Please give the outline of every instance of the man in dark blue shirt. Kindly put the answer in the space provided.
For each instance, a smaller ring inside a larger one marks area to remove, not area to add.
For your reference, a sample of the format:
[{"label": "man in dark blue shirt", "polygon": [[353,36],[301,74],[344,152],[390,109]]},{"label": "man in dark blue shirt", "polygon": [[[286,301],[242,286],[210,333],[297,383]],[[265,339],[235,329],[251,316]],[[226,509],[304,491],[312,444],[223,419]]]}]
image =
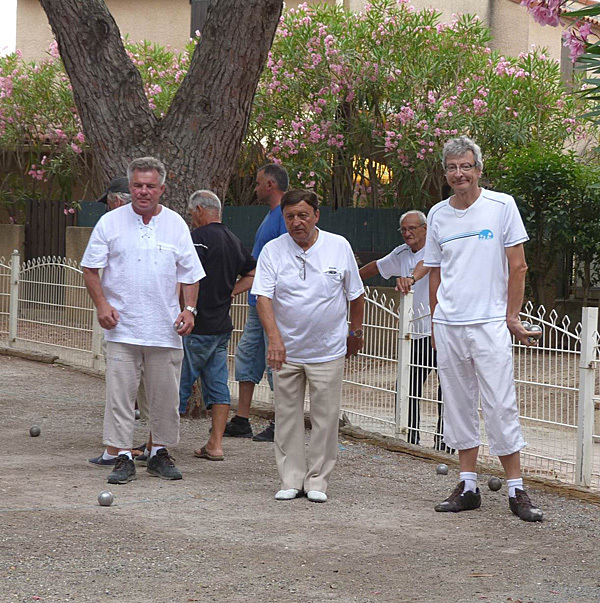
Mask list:
[{"label": "man in dark blue shirt", "polygon": [[211,409],[212,425],[211,435],[206,445],[194,451],[196,457],[212,460],[223,460],[222,437],[226,426],[230,402],[228,383],[227,352],[233,326],[230,315],[232,297],[251,288],[257,261],[245,250],[240,240],[221,222],[221,204],[219,198],[210,191],[201,190],[191,194],[188,209],[192,216],[192,239],[206,274],[203,285],[199,290],[194,328],[190,335],[183,337],[184,352],[180,388],[180,414],[185,413],[194,382],[200,377],[204,402],[207,409]]}]

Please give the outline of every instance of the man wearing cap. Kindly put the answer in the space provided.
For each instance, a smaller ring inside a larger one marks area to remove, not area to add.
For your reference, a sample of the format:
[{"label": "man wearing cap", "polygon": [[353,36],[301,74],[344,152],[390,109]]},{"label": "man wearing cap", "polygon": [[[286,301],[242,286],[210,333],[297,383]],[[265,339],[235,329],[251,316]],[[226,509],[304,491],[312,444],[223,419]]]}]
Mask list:
[{"label": "man wearing cap", "polygon": [[[96,307],[99,323],[104,328],[107,345],[106,387],[107,391],[104,425],[104,443],[119,449],[119,456],[112,472],[108,477],[108,483],[123,484],[135,479],[136,472],[131,453],[135,421],[134,402],[143,369],[150,414],[150,428],[154,439],[146,470],[149,474],[169,481],[183,478],[166,449],[179,443],[178,391],[183,355],[182,336],[190,333],[194,325],[199,281],[205,274],[192,242],[187,224],[178,214],[158,203],[165,189],[166,169],[160,161],[150,156],[133,160],[128,167],[129,188],[133,202],[105,214],[95,227],[81,263],[87,289]],[[180,283],[185,308],[180,311],[177,289]]]},{"label": "man wearing cap", "polygon": [[[410,210],[400,217],[400,230],[405,242],[391,251],[387,256],[371,262],[360,269],[360,275],[363,280],[379,274],[386,279],[397,276],[397,290],[405,296],[412,288],[413,292],[413,319],[411,325],[411,368],[408,417],[408,443],[420,444],[420,402],[423,385],[432,369],[437,367],[436,353],[431,344],[431,319],[429,311],[429,268],[423,268],[423,262],[427,230],[426,217],[420,210]],[[434,447],[438,450],[453,452],[442,442],[443,425],[442,404],[438,401],[438,416]],[[441,401],[441,389],[438,385],[437,399]]]},{"label": "man wearing cap", "polygon": [[107,204],[107,211],[110,211],[128,203],[131,202],[131,196],[129,192],[129,182],[127,177],[118,177],[111,180],[105,192],[97,201]]}]

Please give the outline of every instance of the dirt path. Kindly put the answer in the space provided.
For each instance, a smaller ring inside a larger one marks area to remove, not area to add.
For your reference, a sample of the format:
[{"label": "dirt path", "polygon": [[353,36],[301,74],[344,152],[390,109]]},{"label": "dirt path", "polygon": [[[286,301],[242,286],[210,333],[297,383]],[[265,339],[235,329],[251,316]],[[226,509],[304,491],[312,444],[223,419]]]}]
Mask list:
[{"label": "dirt path", "polygon": [[[138,468],[138,479],[128,485],[111,487],[117,499],[111,508],[96,504],[97,493],[107,488],[106,471],[89,465],[85,460],[101,451],[104,381],[58,366],[0,356],[0,421],[2,436],[0,483],[0,601],[159,602],[322,602],[327,601],[360,602],[596,602],[600,599],[600,515],[598,506],[531,489],[533,499],[545,509],[547,520],[541,524],[524,524],[508,512],[505,487],[499,492],[489,492],[482,475],[483,505],[480,510],[456,515],[436,514],[432,505],[447,496],[457,481],[457,471],[451,468],[449,476],[436,476],[435,464],[343,439],[328,503],[320,506],[303,499],[277,503],[272,497],[278,486],[272,446],[245,440],[226,440],[226,462],[216,463],[194,459],[190,451],[205,441],[208,421],[184,421],[180,447],[172,451],[185,477],[181,482],[157,481]],[[29,437],[29,426],[36,422],[42,427],[41,437]],[[145,427],[137,426],[136,444],[144,441]]]}]

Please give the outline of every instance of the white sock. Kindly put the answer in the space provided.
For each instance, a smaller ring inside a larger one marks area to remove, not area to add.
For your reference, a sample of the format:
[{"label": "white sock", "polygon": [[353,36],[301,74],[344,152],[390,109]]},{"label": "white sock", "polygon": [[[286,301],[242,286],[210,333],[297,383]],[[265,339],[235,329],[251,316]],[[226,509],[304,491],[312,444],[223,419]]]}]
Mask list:
[{"label": "white sock", "polygon": [[132,454],[130,450],[119,450],[119,455],[125,455],[130,459],[128,460],[133,460],[133,458]]},{"label": "white sock", "polygon": [[510,479],[506,481],[509,491],[509,497],[515,497],[515,489],[518,488],[522,490],[523,490],[523,482],[522,478],[518,478],[514,479]]},{"label": "white sock", "polygon": [[465,482],[465,484],[463,492],[469,491],[476,492],[477,484],[477,472],[460,472],[459,476],[459,480]]},{"label": "white sock", "polygon": [[118,456],[116,455],[112,455],[108,453],[107,449],[106,448],[102,456],[103,461],[104,460],[109,460],[114,459]]},{"label": "white sock", "polygon": [[151,449],[150,458],[154,457],[156,454],[158,450],[165,448],[165,447],[161,445],[155,446],[153,445]]}]

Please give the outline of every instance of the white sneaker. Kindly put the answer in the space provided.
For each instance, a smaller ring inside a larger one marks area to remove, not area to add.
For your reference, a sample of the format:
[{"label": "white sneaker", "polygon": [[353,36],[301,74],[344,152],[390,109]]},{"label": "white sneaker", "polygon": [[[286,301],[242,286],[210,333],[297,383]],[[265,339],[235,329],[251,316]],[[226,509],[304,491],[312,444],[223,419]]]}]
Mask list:
[{"label": "white sneaker", "polygon": [[299,493],[299,489],[290,488],[292,489],[283,489],[278,491],[275,495],[275,500],[291,500],[297,497]]},{"label": "white sneaker", "polygon": [[307,492],[307,497],[310,501],[315,502],[323,503],[327,501],[327,496],[324,492],[313,490]]}]

